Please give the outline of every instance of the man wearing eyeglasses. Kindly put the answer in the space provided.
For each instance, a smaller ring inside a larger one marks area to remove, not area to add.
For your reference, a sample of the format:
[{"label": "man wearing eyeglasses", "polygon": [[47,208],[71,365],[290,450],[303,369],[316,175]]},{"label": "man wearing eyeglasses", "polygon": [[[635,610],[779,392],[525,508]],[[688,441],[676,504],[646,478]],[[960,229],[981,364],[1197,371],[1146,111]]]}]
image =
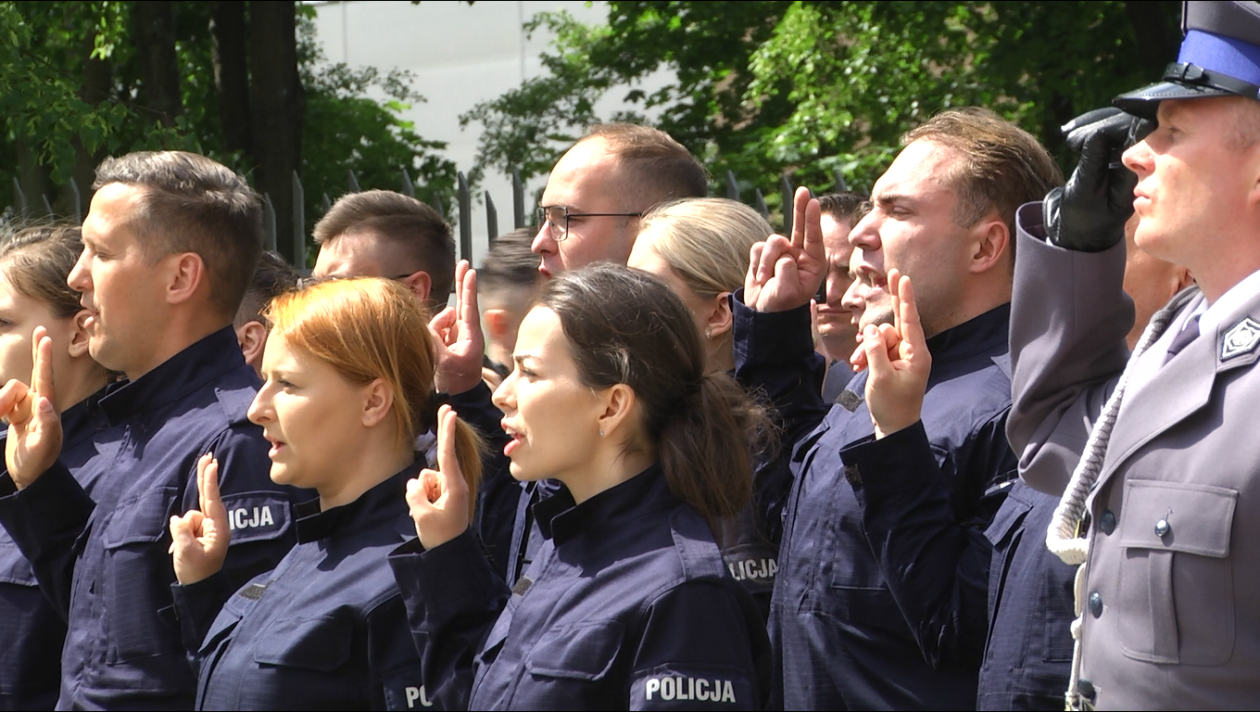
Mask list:
[{"label": "man wearing eyeglasses", "polygon": [[539,270],[546,278],[599,261],[611,261],[625,265],[637,234],[639,218],[656,204],[681,198],[704,197],[707,193],[706,169],[679,143],[662,131],[634,124],[617,123],[597,125],[562,156],[552,170],[538,210],[538,232],[531,249],[542,257]]},{"label": "man wearing eyeglasses", "polygon": [[379,277],[401,281],[435,313],[445,307],[452,290],[455,270],[455,249],[451,228],[436,210],[413,198],[392,191],[370,190],[342,196],[314,227],[314,238],[320,249],[312,276],[324,278]]}]

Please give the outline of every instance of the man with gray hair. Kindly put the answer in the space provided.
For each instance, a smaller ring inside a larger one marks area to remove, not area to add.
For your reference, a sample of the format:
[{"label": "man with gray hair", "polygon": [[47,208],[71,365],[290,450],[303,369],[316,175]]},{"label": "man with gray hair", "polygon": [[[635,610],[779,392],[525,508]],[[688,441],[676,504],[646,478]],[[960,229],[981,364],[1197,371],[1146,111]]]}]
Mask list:
[{"label": "man with gray hair", "polygon": [[[1066,701],[1075,708],[1251,708],[1260,697],[1260,475],[1260,440],[1254,437],[1255,407],[1260,395],[1260,200],[1260,6],[1253,2],[1188,2],[1182,23],[1186,33],[1177,62],[1169,65],[1161,82],[1117,97],[1112,103],[1125,112],[1082,126],[1080,164],[1065,188],[1021,209],[1011,333],[1014,405],[1007,432],[1020,457],[1021,474],[1034,487],[1063,496],[1049,530],[1048,544],[1065,562],[1084,567],[1078,574],[1075,661]],[[1139,217],[1133,243],[1158,259],[1188,268],[1198,283],[1155,314],[1131,357],[1124,339],[1135,319],[1132,303],[1122,292],[1125,220],[1134,209]],[[1145,130],[1132,117],[1148,120]]]}]

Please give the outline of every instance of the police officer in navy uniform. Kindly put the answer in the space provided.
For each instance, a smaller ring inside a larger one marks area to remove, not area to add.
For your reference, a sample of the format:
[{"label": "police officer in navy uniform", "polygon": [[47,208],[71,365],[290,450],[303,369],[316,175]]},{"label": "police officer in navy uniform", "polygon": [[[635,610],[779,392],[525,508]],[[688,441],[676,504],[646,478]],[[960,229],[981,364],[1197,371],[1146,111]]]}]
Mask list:
[{"label": "police officer in navy uniform", "polygon": [[388,553],[415,534],[404,496],[405,485],[426,463],[414,447],[415,433],[433,428],[454,431],[447,443],[474,491],[481,471],[478,437],[446,407],[439,411],[433,388],[437,364],[424,309],[404,285],[378,278],[321,283],[274,299],[266,314],[273,325],[264,357],[265,382],[249,411],[272,444],[272,478],[307,489],[310,499],[294,507],[298,543],[275,568],[233,592],[220,610],[225,517],[215,489],[214,464],[207,458],[199,472],[202,506],[171,523],[175,572],[181,585],[173,587],[187,646],[200,663],[198,709],[404,709],[430,707],[399,589],[387,562]]},{"label": "police officer in navy uniform", "polygon": [[81,468],[78,477],[98,480],[89,494],[59,458],[62,431],[51,401],[55,390],[50,378],[30,385],[11,381],[0,394],[0,411],[11,419],[7,473],[0,477],[0,519],[33,564],[44,593],[68,617],[68,633],[62,656],[60,708],[188,709],[193,705],[195,677],[185,657],[169,585],[174,581],[167,529],[169,516],[197,506],[196,461],[211,452],[219,463],[224,504],[235,525],[224,571],[239,583],[274,567],[293,542],[288,489],[273,483],[267,475],[267,444],[245,415],[259,382],[243,357],[230,324],[262,248],[262,202],[240,177],[205,157],[180,152],[134,153],[104,161],[97,171],[96,192],[82,230],[85,248],[68,281],[90,314],[84,322],[93,359],[128,378],[110,386],[98,403],[107,425],[92,436],[97,454]]},{"label": "police officer in navy uniform", "polygon": [[[793,239],[773,236],[752,259],[745,289],[736,298],[737,371],[748,381],[761,383],[786,416],[822,423],[798,443],[792,461],[797,480],[789,499],[770,623],[776,658],[776,689],[786,709],[861,708],[973,708],[987,624],[987,589],[992,547],[983,535],[1015,473],[1015,461],[1003,434],[1009,403],[1007,348],[1013,218],[1017,205],[1057,184],[1060,176],[1048,154],[1031,136],[986,110],[947,111],[906,136],[907,146],[872,190],[873,209],[849,234],[857,252],[855,274],[870,288],[861,324],[864,343],[895,327],[891,273],[903,271],[913,279],[924,339],[915,345],[922,382],[914,388],[888,388],[889,380],[858,374],[828,413],[817,394],[798,385],[815,357],[810,339],[808,301],[826,269],[815,204],[798,191]],[[782,393],[798,399],[803,391],[814,399],[784,407]],[[859,352],[858,366],[865,365],[869,349]]]},{"label": "police officer in navy uniform", "polygon": [[[1128,116],[1099,121],[1083,142],[1080,164],[1065,188],[1019,210],[1020,231],[1012,325],[1014,407],[1008,430],[1026,479],[1041,490],[1063,495],[1046,543],[1067,562],[1085,566],[1078,575],[1075,673],[1067,691],[1070,706],[1107,708],[1251,708],[1260,700],[1260,518],[1255,517],[1260,446],[1254,435],[1254,408],[1260,389],[1254,365],[1260,354],[1260,52],[1260,5],[1250,2],[1189,2],[1184,9],[1182,51],[1161,82],[1117,97],[1115,106],[1156,124],[1153,131],[1119,155],[1128,141],[1143,136]],[[1133,307],[1121,291],[1124,262],[1123,223],[1134,209],[1139,219],[1133,241],[1152,256],[1187,267],[1198,282],[1156,313],[1131,358],[1124,339],[1133,322]]]},{"label": "police officer in navy uniform", "polygon": [[428,698],[451,709],[761,709],[768,691],[769,652],[761,617],[748,593],[728,573],[713,535],[713,524],[738,512],[751,496],[752,476],[745,427],[765,426],[765,416],[725,373],[705,373],[705,360],[691,314],[664,284],[645,274],[614,265],[596,265],[555,277],[522,323],[515,349],[516,368],[494,394],[503,413],[513,476],[526,480],[553,476],[567,487],[533,508],[546,542],[524,576],[509,590],[484,553],[466,517],[469,496],[453,462],[409,485],[408,496],[419,539],[391,556],[424,665]]},{"label": "police officer in navy uniform", "polygon": [[[102,423],[96,401],[111,375],[87,354],[87,339],[79,297],[64,281],[83,250],[78,228],[59,226],[39,226],[22,229],[0,241],[0,379],[3,383],[11,379],[29,380],[34,367],[33,343],[37,329],[48,338],[49,356],[62,383],[55,406],[61,417],[64,431],[63,463],[76,476],[95,453],[92,436]],[[60,686],[60,656],[65,634],[65,619],[40,592],[33,568],[6,530],[0,526],[0,710],[53,709]],[[90,492],[95,481],[80,479],[81,484]],[[0,449],[7,435],[7,426],[0,434]]]}]

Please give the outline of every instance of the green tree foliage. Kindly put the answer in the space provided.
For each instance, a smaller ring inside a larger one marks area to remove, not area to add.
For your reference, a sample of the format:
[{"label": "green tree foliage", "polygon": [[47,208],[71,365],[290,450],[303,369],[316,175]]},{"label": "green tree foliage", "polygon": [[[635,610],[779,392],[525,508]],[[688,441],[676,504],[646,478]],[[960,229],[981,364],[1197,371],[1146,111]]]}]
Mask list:
[{"label": "green tree foliage", "polygon": [[[640,120],[652,110],[660,115],[653,123],[686,144],[720,180],[730,168],[739,178],[747,200],[754,184],[772,194],[779,173],[788,173],[796,183],[829,188],[838,168],[854,188],[868,189],[898,150],[900,135],[945,107],[986,105],[1031,131],[1070,168],[1058,127],[1079,113],[1106,103],[1115,94],[1153,80],[1176,51],[1178,2],[716,2],[612,0],[607,26],[587,27],[560,12],[536,16],[531,27],[551,30],[557,38],[543,60],[547,73],[461,117],[465,123],[481,122],[487,129],[480,146],[478,166],[518,167],[531,176],[545,172],[565,145],[590,124],[601,120]],[[625,98],[636,110],[617,116],[596,116],[594,103],[619,82],[633,85],[662,67],[676,72],[676,80],[652,94],[633,88]]]},{"label": "green tree foliage", "polygon": [[[43,214],[40,195],[47,195],[57,213],[69,214],[68,180],[74,177],[83,193],[82,208],[85,212],[93,169],[103,156],[137,150],[176,149],[199,151],[251,177],[259,164],[250,149],[231,145],[226,138],[220,109],[225,97],[216,82],[217,63],[212,28],[215,3],[175,2],[172,44],[178,76],[177,108],[171,116],[154,111],[156,87],[145,87],[144,43],[135,1],[55,2],[0,2],[0,152],[0,195],[9,195],[15,178],[21,184],[34,214]],[[445,144],[423,139],[400,114],[410,103],[424,99],[412,89],[410,74],[325,64],[312,36],[313,7],[297,4],[298,71],[304,92],[301,175],[306,195],[306,228],[318,218],[322,194],[336,198],[347,190],[349,170],[356,173],[362,187],[401,188],[401,169],[406,169],[418,188],[416,197],[450,204],[454,192],[455,166],[441,155]],[[373,91],[385,94],[383,102],[368,97]]]}]

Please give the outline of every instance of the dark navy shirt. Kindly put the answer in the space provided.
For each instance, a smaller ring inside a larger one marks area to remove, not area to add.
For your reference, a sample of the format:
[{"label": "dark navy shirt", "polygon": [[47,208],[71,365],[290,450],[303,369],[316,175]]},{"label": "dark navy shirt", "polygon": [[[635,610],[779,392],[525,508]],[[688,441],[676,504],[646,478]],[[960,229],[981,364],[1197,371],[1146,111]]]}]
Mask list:
[{"label": "dark navy shirt", "polygon": [[[52,709],[57,701],[60,683],[60,662],[66,627],[64,612],[53,607],[40,591],[34,570],[5,528],[0,526],[0,710]],[[83,465],[94,456],[93,435],[104,423],[97,405],[100,392],[61,413],[63,435],[62,462],[89,494],[95,482],[81,476]],[[0,453],[3,449],[7,432],[0,431]]]},{"label": "dark navy shirt", "polygon": [[[318,498],[294,507],[298,543],[273,571],[259,576],[229,597],[203,637],[199,626],[190,626],[185,641],[197,655],[200,667],[196,708],[209,710],[244,709],[422,709],[431,705],[420,676],[420,659],[408,630],[406,612],[387,559],[390,552],[416,535],[404,496],[406,481],[417,474],[423,463],[417,463],[368,491],[351,503],[321,512]],[[172,587],[182,622],[207,620],[203,607],[222,601],[212,591],[208,597],[202,593],[212,579],[197,584]]]},{"label": "dark navy shirt", "polygon": [[1074,583],[1076,567],[1065,564],[1046,547],[1046,535],[1060,498],[1040,493],[1016,479],[986,534],[995,548],[989,587],[990,633],[979,677],[978,710],[1063,710],[1074,645],[1069,627],[1074,619]]},{"label": "dark navy shirt", "polygon": [[[967,709],[975,706],[976,679],[987,630],[987,585],[992,549],[983,533],[1017,468],[1003,431],[1010,398],[1007,338],[1009,306],[1002,306],[927,340],[933,361],[920,423],[877,441],[864,399],[865,374],[855,376],[815,430],[800,439],[791,460],[795,481],[787,506],[770,625],[776,656],[776,699],[788,709],[901,708]],[[735,300],[737,368],[745,379],[762,385],[774,399],[784,392],[797,401],[789,410],[805,423],[818,423],[819,389],[800,388],[801,373],[818,359],[812,352],[807,309],[760,315]]]},{"label": "dark navy shirt", "polygon": [[693,509],[670,494],[660,467],[653,468],[576,506],[567,492],[558,493],[535,507],[546,543],[527,572],[510,592],[482,550],[473,530],[429,552],[420,552],[416,543],[401,548],[390,560],[403,593],[431,699],[450,709],[758,709],[763,706],[769,680],[769,650],[760,616],[749,594],[730,578],[707,524]]},{"label": "dark navy shirt", "polygon": [[138,379],[109,386],[99,405],[108,425],[93,436],[97,454],[80,470],[80,477],[97,482],[89,495],[61,461],[19,494],[7,473],[0,479],[0,518],[31,561],[45,596],[68,615],[68,631],[62,657],[61,708],[190,709],[194,702],[195,676],[186,659],[170,589],[174,576],[170,553],[169,518],[199,506],[195,466],[200,455],[213,451],[219,463],[220,487],[233,529],[224,575],[238,585],[275,566],[294,542],[288,507],[294,491],[271,482],[267,443],[245,414],[258,388],[258,379],[244,360],[232,328],[226,327],[192,345]]}]

